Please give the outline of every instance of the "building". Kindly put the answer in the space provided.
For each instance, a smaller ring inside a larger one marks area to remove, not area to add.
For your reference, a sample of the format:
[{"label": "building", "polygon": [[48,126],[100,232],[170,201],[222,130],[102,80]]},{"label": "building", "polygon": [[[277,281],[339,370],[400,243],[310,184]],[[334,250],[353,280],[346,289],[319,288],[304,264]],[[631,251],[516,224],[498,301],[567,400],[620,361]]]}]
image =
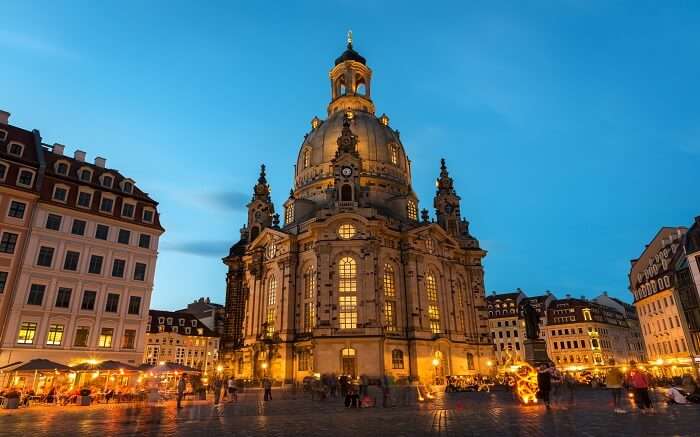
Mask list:
[{"label": "building", "polygon": [[609,296],[607,292],[604,292],[599,296],[592,300],[601,305],[612,308],[623,315],[627,323],[628,331],[625,337],[627,361],[634,361],[640,363],[646,361],[646,354],[641,330],[641,326],[634,305],[628,303],[616,298]]},{"label": "building", "polygon": [[698,294],[694,283],[686,250],[688,243],[693,250],[693,243],[686,240],[687,227],[663,227],[656,235],[643,251],[639,258],[631,261],[631,269],[629,275],[630,289],[634,297],[634,303],[640,322],[648,359],[656,365],[671,365],[670,373],[679,373],[693,368],[693,360],[700,352],[699,313]]},{"label": "building", "polygon": [[461,217],[460,200],[443,159],[433,200],[437,220],[431,223],[427,209],[419,212],[419,200],[412,188],[411,165],[397,130],[392,128],[387,115],[376,116],[372,93],[372,72],[350,41],[346,51],[338,58],[330,72],[331,99],[326,120],[315,117],[299,151],[292,190],[284,205],[282,225],[271,200],[264,165],[248,207],[248,222],[241,231],[241,240],[232,246],[224,262],[228,267],[224,345],[225,365],[238,377],[259,377],[265,374],[286,382],[298,381],[311,372],[379,376],[389,373],[398,378],[443,382],[445,375],[484,372],[492,354],[485,308],[482,260],[486,253],[469,231],[468,222]]},{"label": "building", "polygon": [[[160,226],[156,202],[136,186],[133,180],[106,166],[106,159],[96,157],[93,164],[86,161],[85,153],[77,149],[72,157],[64,155],[64,145],[44,145],[37,130],[31,133],[5,124],[9,133],[6,144],[0,146],[0,156],[9,166],[6,180],[0,184],[10,202],[5,221],[19,220],[15,225],[4,224],[3,232],[17,232],[14,258],[9,260],[8,279],[2,303],[2,336],[0,340],[0,365],[40,357],[67,364],[88,359],[110,359],[132,364],[139,363],[143,354],[147,313],[150,302],[157,257],[158,240],[164,229]],[[27,173],[24,198],[12,193],[22,179],[21,172]],[[16,202],[27,202],[25,207],[17,207]]]},{"label": "building", "polygon": [[146,347],[143,353],[143,362],[153,365],[163,362],[172,362],[199,369],[206,373],[210,369],[215,368],[219,358],[219,336],[201,321],[191,314],[184,312],[175,312],[155,310],[149,310],[148,323],[146,330]]},{"label": "building", "polygon": [[559,299],[551,303],[547,311],[547,351],[550,358],[556,365],[566,368],[588,368],[607,364],[609,358],[614,358],[618,364],[629,363],[630,359],[628,348],[630,340],[630,329],[623,313],[614,308],[599,304],[584,298],[578,299],[568,296],[564,299]]},{"label": "building", "polygon": [[494,349],[495,361],[498,365],[502,365],[525,360],[525,351],[523,342],[525,338],[524,321],[521,314],[521,301],[525,298],[525,294],[519,290],[512,293],[494,293],[486,298],[488,314],[488,323]]},{"label": "building", "polygon": [[211,302],[209,297],[202,297],[192,302],[184,309],[178,310],[178,312],[185,312],[193,315],[200,321],[210,329],[217,333],[219,336],[223,335],[225,319],[225,310],[223,305]]}]

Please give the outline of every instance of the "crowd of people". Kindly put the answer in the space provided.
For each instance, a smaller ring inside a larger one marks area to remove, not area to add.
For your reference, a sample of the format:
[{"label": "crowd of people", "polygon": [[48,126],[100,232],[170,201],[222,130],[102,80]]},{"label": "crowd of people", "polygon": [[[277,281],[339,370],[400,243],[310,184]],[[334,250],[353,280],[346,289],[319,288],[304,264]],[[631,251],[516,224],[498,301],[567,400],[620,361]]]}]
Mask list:
[{"label": "crowd of people", "polygon": [[377,381],[372,381],[365,375],[361,375],[357,378],[347,375],[324,374],[317,378],[311,377],[305,380],[303,384],[304,391],[311,394],[311,399],[321,401],[332,399],[342,399],[346,408],[358,408],[375,406],[378,401],[377,396],[372,396],[369,387],[374,384],[380,389],[382,406],[385,407],[391,406],[391,401],[392,387],[395,383],[390,375],[386,375]]}]

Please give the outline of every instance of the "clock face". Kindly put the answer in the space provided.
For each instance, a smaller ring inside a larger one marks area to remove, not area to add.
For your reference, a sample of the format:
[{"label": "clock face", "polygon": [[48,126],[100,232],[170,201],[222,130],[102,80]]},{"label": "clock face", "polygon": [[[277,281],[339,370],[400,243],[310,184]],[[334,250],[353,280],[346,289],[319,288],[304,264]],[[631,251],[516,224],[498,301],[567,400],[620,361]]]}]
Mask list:
[{"label": "clock face", "polygon": [[352,169],[349,167],[343,167],[341,170],[342,175],[346,177],[348,177],[352,175]]},{"label": "clock face", "polygon": [[452,212],[453,210],[453,209],[452,205],[448,204],[445,206],[445,210],[448,214]]}]

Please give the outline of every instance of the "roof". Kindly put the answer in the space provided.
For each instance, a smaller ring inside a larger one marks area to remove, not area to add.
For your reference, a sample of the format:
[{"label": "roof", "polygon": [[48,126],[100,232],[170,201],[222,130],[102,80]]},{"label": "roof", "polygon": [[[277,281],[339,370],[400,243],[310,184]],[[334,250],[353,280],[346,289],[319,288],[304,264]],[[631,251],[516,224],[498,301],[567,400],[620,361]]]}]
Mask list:
[{"label": "roof", "polygon": [[351,42],[347,44],[347,48],[335,61],[335,65],[338,65],[346,61],[355,61],[360,63],[366,66],[366,59],[353,49],[352,43]]},{"label": "roof", "polygon": [[506,300],[510,299],[517,300],[517,299],[520,294],[520,292],[510,292],[506,293],[494,294],[487,296],[487,300]]},{"label": "roof", "polygon": [[685,244],[686,253],[689,254],[700,251],[700,216],[696,216],[693,224],[690,228],[687,233],[687,238]]},{"label": "roof", "polygon": [[[208,327],[196,317],[189,313],[183,312],[156,310],[149,310],[149,326],[148,334],[157,334],[165,332],[175,332],[172,327],[177,327],[177,334],[184,335],[206,337],[219,337],[219,335]],[[188,335],[184,329],[188,327],[193,328]],[[163,324],[158,323],[160,317],[163,317]],[[160,326],[164,326],[163,331],[160,331]],[[171,323],[167,323],[170,317]],[[183,330],[179,330],[182,326]]]}]

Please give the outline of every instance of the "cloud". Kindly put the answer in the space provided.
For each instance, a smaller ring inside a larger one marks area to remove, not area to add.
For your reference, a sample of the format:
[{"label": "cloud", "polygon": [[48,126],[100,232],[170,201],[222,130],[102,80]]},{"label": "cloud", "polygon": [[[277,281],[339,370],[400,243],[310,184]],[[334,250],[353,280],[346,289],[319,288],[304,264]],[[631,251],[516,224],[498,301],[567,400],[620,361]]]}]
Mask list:
[{"label": "cloud", "polygon": [[161,246],[164,251],[180,252],[181,253],[205,257],[210,257],[221,258],[228,255],[229,249],[231,245],[231,241],[216,240],[211,241],[189,241],[173,243],[165,243]]},{"label": "cloud", "polygon": [[211,192],[202,194],[202,200],[207,204],[216,208],[229,211],[238,211],[246,209],[246,205],[250,200],[249,195],[238,191],[223,191],[221,192]]},{"label": "cloud", "polygon": [[77,58],[78,56],[64,47],[50,43],[33,35],[29,35],[21,33],[0,29],[0,45],[19,50],[45,54],[58,57],[69,58]]}]

